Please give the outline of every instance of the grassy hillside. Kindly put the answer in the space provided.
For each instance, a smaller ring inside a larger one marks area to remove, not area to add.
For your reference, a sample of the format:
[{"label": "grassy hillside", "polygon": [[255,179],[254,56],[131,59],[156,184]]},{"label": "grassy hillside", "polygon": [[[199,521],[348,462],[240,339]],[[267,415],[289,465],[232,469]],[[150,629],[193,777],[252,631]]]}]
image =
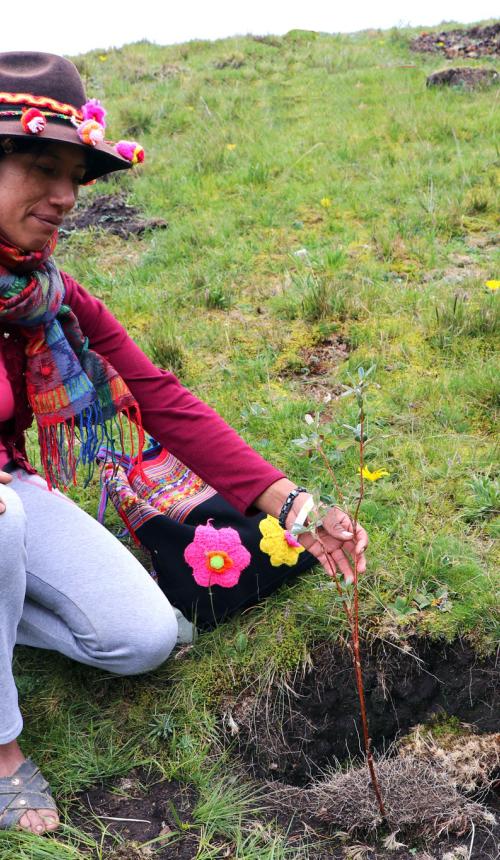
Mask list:
[{"label": "grassy hillside", "polygon": [[[363,632],[401,644],[411,635],[467,639],[480,655],[493,652],[498,637],[498,485],[498,294],[485,283],[499,278],[498,193],[500,174],[498,88],[473,93],[458,89],[426,90],[425,75],[447,64],[439,58],[409,51],[410,30],[335,36],[295,31],[281,38],[242,38],[165,47],[139,43],[111,51],[97,50],[76,59],[90,96],[103,99],[111,137],[137,138],[146,148],[145,166],[82,191],[83,206],[96,195],[121,190],[149,216],[167,219],[170,228],[126,241],[92,229],[73,234],[59,245],[58,263],[104,300],[144,349],[161,365],[172,368],[191,389],[216,408],[254,447],[298,481],[328,497],[333,489],[320,459],[293,442],[307,432],[304,415],[321,409],[321,425],[339,483],[350,493],[357,487],[357,453],[343,425],[355,423],[356,405],[336,396],[359,366],[377,365],[368,404],[368,467],[386,469],[390,475],[369,485],[360,517],[370,533],[369,568],[361,587]],[[303,857],[275,827],[260,834],[243,824],[249,802],[229,754],[223,751],[222,726],[238,694],[297,676],[318,644],[339,638],[346,626],[325,576],[319,570],[277,595],[260,608],[200,638],[190,652],[145,679],[112,679],[49,655],[18,653],[18,676],[26,722],[25,744],[63,799],[70,800],[76,792],[142,762],[195,787],[199,798],[191,827],[199,842],[199,857]],[[55,841],[0,835],[0,860],[112,856],[72,829]],[[97,486],[74,496],[94,514]]]}]

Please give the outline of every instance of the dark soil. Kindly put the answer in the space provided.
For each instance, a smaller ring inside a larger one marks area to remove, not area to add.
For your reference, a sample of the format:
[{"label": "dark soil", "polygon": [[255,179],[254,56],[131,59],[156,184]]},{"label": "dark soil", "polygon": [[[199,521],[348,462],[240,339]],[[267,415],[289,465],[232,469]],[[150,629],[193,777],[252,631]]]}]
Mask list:
[{"label": "dark soil", "polygon": [[126,238],[132,235],[142,235],[146,230],[155,229],[165,229],[169,226],[166,221],[159,219],[150,219],[144,218],[139,209],[126,202],[126,197],[122,194],[115,195],[99,195],[87,203],[80,203],[65,220],[59,232],[61,238],[77,230],[81,230],[90,227],[97,227],[122,238]]},{"label": "dark soil", "polygon": [[489,55],[500,56],[500,22],[486,27],[474,27],[466,29],[460,29],[437,32],[424,32],[412,41],[410,48],[415,51],[441,54],[449,58],[459,57],[474,58]]},{"label": "dark soil", "polygon": [[[106,860],[141,860],[147,856],[138,846],[161,835],[165,835],[165,846],[159,847],[162,843],[156,843],[154,857],[163,860],[191,860],[195,857],[199,840],[195,832],[186,832],[185,827],[191,823],[191,814],[195,801],[194,791],[174,781],[154,779],[143,770],[138,769],[111,785],[90,789],[79,797],[79,808],[71,816],[74,823],[81,828],[99,843],[103,831],[93,823],[93,818],[97,817],[110,835],[107,845]],[[121,840],[118,848],[113,835],[118,835]]]},{"label": "dark soil", "polygon": [[458,67],[445,69],[434,73],[428,76],[426,82],[428,87],[439,86],[450,86],[470,90],[486,88],[496,83],[500,83],[500,75],[493,69],[473,67]]},{"label": "dark soil", "polygon": [[[258,777],[277,779],[296,786],[305,785],[330,765],[359,757],[362,750],[359,704],[354,679],[350,652],[336,645],[324,644],[312,654],[313,667],[303,679],[296,682],[291,693],[278,688],[266,692],[265,703],[244,697],[233,710],[233,715],[240,728],[239,738],[242,753]],[[363,663],[366,701],[373,746],[379,752],[386,750],[394,739],[405,734],[414,726],[440,717],[453,716],[475,727],[476,732],[499,731],[499,672],[494,658],[480,660],[471,648],[460,641],[449,644],[416,639],[411,643],[411,652],[376,641],[364,654]]]},{"label": "dark soil", "polygon": [[330,374],[335,366],[347,359],[350,350],[349,345],[342,337],[331,337],[312,347],[308,347],[301,350],[301,354],[304,364],[302,371],[303,375],[314,376],[321,376]]}]

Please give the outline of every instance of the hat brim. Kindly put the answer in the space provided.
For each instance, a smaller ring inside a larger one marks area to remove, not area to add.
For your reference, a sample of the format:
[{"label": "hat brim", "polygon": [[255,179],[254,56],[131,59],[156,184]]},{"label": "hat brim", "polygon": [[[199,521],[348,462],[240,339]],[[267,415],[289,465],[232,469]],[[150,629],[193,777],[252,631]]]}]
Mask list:
[{"label": "hat brim", "polygon": [[85,183],[112,172],[132,168],[131,162],[117,154],[112,144],[107,142],[99,143],[95,146],[84,144],[79,138],[75,129],[71,126],[48,121],[44,131],[36,135],[29,135],[20,129],[20,121],[10,120],[0,120],[0,138],[5,137],[27,140],[28,138],[34,141],[64,143],[70,144],[84,151],[88,166],[82,183]]}]

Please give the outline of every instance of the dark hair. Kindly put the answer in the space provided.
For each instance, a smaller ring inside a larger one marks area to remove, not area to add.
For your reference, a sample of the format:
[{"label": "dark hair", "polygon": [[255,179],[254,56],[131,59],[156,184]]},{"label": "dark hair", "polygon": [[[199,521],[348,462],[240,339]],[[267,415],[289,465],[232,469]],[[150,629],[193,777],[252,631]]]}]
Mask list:
[{"label": "dark hair", "polygon": [[12,154],[21,154],[32,153],[35,155],[40,155],[50,145],[51,141],[29,138],[24,139],[20,138],[0,137],[0,159]]}]

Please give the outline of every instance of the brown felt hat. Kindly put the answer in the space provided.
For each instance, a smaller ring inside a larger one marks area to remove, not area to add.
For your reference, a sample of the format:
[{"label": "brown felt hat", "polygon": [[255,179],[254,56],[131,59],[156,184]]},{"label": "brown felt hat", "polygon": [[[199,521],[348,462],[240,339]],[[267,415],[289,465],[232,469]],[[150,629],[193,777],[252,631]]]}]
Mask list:
[{"label": "brown felt hat", "polygon": [[122,157],[111,142],[103,139],[102,105],[94,100],[86,104],[86,95],[78,70],[72,62],[57,55],[38,52],[0,52],[0,139],[5,138],[61,142],[71,144],[85,150],[88,168],[83,181],[89,181],[111,172],[132,167],[135,142],[120,142],[119,146],[128,157]]}]

